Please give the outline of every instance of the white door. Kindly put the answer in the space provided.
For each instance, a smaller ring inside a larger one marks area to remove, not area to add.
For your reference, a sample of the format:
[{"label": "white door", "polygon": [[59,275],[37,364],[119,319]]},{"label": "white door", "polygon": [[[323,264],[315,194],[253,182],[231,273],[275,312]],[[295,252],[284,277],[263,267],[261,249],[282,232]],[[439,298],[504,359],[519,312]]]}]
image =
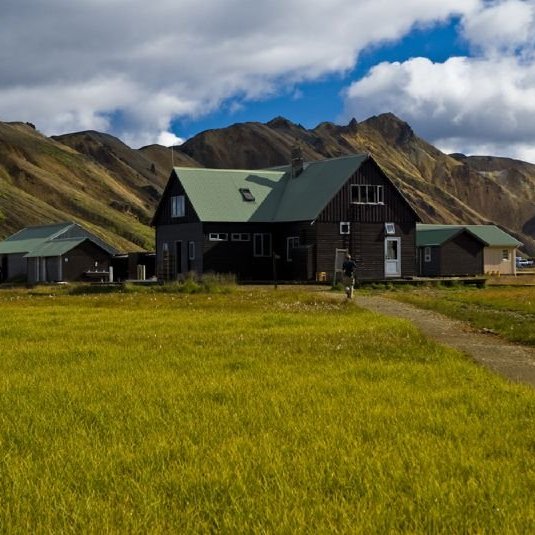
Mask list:
[{"label": "white door", "polygon": [[385,238],[385,277],[401,277],[401,242],[400,238],[390,237]]},{"label": "white door", "polygon": [[335,251],[335,258],[334,275],[333,284],[336,284],[336,282],[342,280],[342,273],[343,269],[342,268],[345,258],[348,253],[348,249],[340,249],[336,248]]}]

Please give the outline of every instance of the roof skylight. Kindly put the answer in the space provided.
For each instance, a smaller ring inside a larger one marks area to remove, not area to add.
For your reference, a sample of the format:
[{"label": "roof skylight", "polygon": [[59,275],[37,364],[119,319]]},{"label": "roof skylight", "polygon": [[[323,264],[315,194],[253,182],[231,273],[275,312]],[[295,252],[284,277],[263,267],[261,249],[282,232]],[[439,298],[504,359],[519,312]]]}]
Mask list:
[{"label": "roof skylight", "polygon": [[240,188],[239,190],[242,196],[243,200],[249,202],[253,202],[255,201],[255,197],[254,196],[248,188]]}]

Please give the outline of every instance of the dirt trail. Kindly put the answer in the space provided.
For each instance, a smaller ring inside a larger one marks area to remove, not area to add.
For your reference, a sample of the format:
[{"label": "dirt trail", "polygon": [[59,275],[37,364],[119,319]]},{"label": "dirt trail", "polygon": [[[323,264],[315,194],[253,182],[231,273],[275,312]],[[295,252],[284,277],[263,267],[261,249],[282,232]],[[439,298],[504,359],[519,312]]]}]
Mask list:
[{"label": "dirt trail", "polygon": [[492,334],[482,333],[475,330],[465,323],[452,319],[435,312],[419,309],[414,306],[383,297],[355,295],[354,301],[357,305],[377,313],[407,319],[411,321],[427,336],[439,342],[455,348],[470,356],[474,360],[515,381],[523,382],[535,387],[535,349],[524,346],[516,345]]}]

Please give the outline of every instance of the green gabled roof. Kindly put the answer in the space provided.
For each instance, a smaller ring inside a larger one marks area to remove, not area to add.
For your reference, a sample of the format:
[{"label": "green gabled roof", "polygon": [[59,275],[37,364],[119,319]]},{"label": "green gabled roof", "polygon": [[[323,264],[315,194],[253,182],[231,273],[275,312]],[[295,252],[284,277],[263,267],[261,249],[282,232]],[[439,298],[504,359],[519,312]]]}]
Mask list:
[{"label": "green gabled roof", "polygon": [[417,247],[439,246],[448,241],[463,231],[463,229],[458,227],[453,228],[440,228],[434,229],[418,230],[416,236],[416,243]]},{"label": "green gabled roof", "polygon": [[289,178],[276,214],[276,221],[303,221],[315,219],[341,188],[351,175],[370,157],[366,154],[350,156],[308,163],[302,173],[295,179]]},{"label": "green gabled roof", "polygon": [[498,227],[494,225],[467,225],[466,228],[485,242],[490,246],[502,246],[517,247],[523,244],[521,242]]},{"label": "green gabled roof", "polygon": [[47,257],[60,256],[68,252],[83,242],[90,238],[82,237],[84,238],[73,238],[61,239],[46,241],[42,243],[33,249],[29,253],[25,255],[25,258],[40,257]]},{"label": "green gabled roof", "polygon": [[[201,221],[228,222],[271,221],[276,211],[281,193],[284,187],[283,180],[285,173],[280,171],[223,170],[217,169],[187,168],[174,168],[174,172],[182,184],[187,195]],[[254,201],[244,201],[239,188],[249,189],[255,199]]]},{"label": "green gabled roof", "polygon": [[430,243],[420,243],[420,240],[423,240],[425,235],[432,236],[427,232],[437,232],[441,231],[465,229],[473,234],[488,246],[505,247],[519,247],[522,243],[495,225],[445,225],[423,224],[417,224],[417,245],[421,246],[426,245],[433,245]]},{"label": "green gabled roof", "polygon": [[72,222],[61,223],[39,226],[28,227],[21,230],[10,236],[0,243],[0,254],[14,254],[27,253],[31,251],[42,243],[72,226]]},{"label": "green gabled roof", "polygon": [[10,236],[0,243],[0,254],[25,254],[26,258],[35,257],[58,256],[67,252],[81,243],[85,240],[88,239],[110,254],[115,254],[118,252],[102,240],[74,222],[63,222],[54,224],[30,227],[25,228]]},{"label": "green gabled roof", "polygon": [[[186,168],[174,168],[174,172],[181,183],[200,220],[206,222],[272,222],[303,221],[315,219],[348,179],[369,156],[364,154],[306,163],[303,172],[296,178],[291,178],[288,167],[259,171]],[[239,188],[248,188],[255,198],[254,202],[244,201]]]}]

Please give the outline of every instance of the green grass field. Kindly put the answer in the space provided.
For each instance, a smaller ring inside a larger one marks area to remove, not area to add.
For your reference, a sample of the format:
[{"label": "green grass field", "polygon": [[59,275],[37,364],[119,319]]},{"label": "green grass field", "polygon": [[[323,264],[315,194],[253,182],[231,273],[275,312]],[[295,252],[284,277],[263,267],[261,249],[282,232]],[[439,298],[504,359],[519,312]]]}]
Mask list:
[{"label": "green grass field", "polygon": [[454,318],[466,321],[478,328],[490,329],[511,341],[535,346],[535,286],[530,287],[490,287],[483,289],[445,289],[429,288],[422,290],[411,290],[391,293],[389,296],[425,309],[435,310]]},{"label": "green grass field", "polygon": [[103,295],[65,295],[54,293],[1,292],[0,425],[0,533],[153,533],[212,532],[235,533],[529,533],[535,524],[535,393],[528,387],[512,384],[472,363],[459,354],[426,340],[407,322],[383,318],[359,309],[342,296],[287,290],[241,288],[228,295],[214,294],[185,295],[147,292]]}]

